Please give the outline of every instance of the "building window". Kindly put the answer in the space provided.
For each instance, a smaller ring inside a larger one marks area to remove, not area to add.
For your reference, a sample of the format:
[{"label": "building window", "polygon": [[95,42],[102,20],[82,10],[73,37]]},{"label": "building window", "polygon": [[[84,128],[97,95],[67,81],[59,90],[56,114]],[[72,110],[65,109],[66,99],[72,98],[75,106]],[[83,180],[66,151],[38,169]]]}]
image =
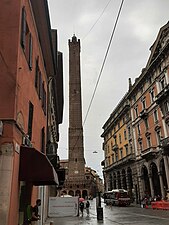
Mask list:
[{"label": "building window", "polygon": [[45,152],[45,128],[43,127],[41,131],[41,150],[44,154]]},{"label": "building window", "polygon": [[29,137],[30,141],[32,137],[32,131],[33,117],[34,107],[32,103],[30,101],[29,103],[29,109],[28,124],[28,133],[27,133]]},{"label": "building window", "polygon": [[150,128],[149,127],[148,120],[146,117],[144,120],[146,129]]},{"label": "building window", "polygon": [[121,147],[120,152],[120,157],[122,160],[123,156],[123,149]]},{"label": "building window", "polygon": [[126,121],[130,120],[129,119],[129,113],[126,113]]},{"label": "building window", "polygon": [[127,140],[127,133],[125,129],[124,132],[124,139]]},{"label": "building window", "polygon": [[129,147],[130,145],[130,152],[127,153],[132,153],[133,152],[132,147],[132,143],[131,141]]},{"label": "building window", "polygon": [[139,145],[140,153],[143,149],[142,141],[139,141]]},{"label": "building window", "polygon": [[151,147],[151,139],[149,135],[147,138],[147,146],[148,148]]},{"label": "building window", "polygon": [[120,129],[120,122],[118,122],[118,129]]},{"label": "building window", "polygon": [[135,112],[135,118],[139,117],[138,116],[138,107],[137,106],[134,108]]},{"label": "building window", "polygon": [[122,143],[121,134],[119,134],[119,143],[121,144]]},{"label": "building window", "polygon": [[157,123],[158,121],[158,111],[156,109],[154,112],[154,122]]},{"label": "building window", "polygon": [[145,109],[146,107],[146,99],[144,97],[142,100],[142,109]]},{"label": "building window", "polygon": [[129,154],[128,149],[128,145],[125,145],[126,153],[127,156]]},{"label": "building window", "polygon": [[114,137],[115,145],[117,144],[117,140],[116,136]]},{"label": "building window", "polygon": [[156,133],[157,143],[157,145],[160,145],[161,139],[161,134],[159,129]]},{"label": "building window", "polygon": [[118,160],[118,153],[117,151],[115,157],[116,155],[116,163]]},{"label": "building window", "polygon": [[42,87],[43,89],[42,75],[40,71],[39,73],[39,86],[38,91],[39,99],[42,99],[43,92]]},{"label": "building window", "polygon": [[26,59],[28,63],[30,69],[32,69],[32,59],[33,49],[32,36],[29,29],[26,19],[26,14],[25,7],[22,8],[22,13],[21,30],[21,45],[24,51]]},{"label": "building window", "polygon": [[45,116],[46,114],[46,92],[44,87],[44,83],[43,81],[42,88],[42,108],[44,112]]},{"label": "building window", "polygon": [[107,148],[109,154],[109,144],[107,147]]},{"label": "building window", "polygon": [[131,136],[131,130],[129,126],[128,128],[128,136],[129,140]]},{"label": "building window", "polygon": [[141,134],[140,129],[140,125],[138,123],[137,127],[138,135],[140,135]]},{"label": "building window", "polygon": [[140,91],[142,95],[144,91],[144,86],[143,85],[140,87]]},{"label": "building window", "polygon": [[169,105],[168,101],[165,101],[164,104],[164,111],[166,115],[169,111]]},{"label": "building window", "polygon": [[110,159],[110,155],[108,158],[108,165],[110,165],[111,164]]},{"label": "building window", "polygon": [[160,81],[160,86],[162,91],[165,87],[165,78],[163,77]]},{"label": "building window", "polygon": [[114,154],[112,154],[112,163],[114,163]]},{"label": "building window", "polygon": [[151,103],[153,103],[155,99],[154,89],[151,89],[150,94]]},{"label": "building window", "polygon": [[152,77],[150,75],[148,82],[149,80],[149,85],[153,84],[152,83]]},{"label": "building window", "polygon": [[133,104],[136,100],[136,95],[134,95],[133,98]]},{"label": "building window", "polygon": [[38,89],[39,75],[39,70],[40,72],[39,67],[39,58],[37,58],[36,61],[35,66],[36,64],[35,69],[35,87],[38,93]]}]

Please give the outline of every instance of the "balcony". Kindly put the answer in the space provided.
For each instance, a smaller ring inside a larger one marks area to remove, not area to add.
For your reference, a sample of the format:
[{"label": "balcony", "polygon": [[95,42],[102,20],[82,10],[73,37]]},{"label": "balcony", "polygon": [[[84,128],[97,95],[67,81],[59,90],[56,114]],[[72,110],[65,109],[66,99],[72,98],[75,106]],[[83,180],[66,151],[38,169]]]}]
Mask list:
[{"label": "balcony", "polygon": [[117,144],[116,144],[112,146],[112,151],[117,151],[119,148]]},{"label": "balcony", "polygon": [[140,118],[144,119],[145,118],[147,117],[147,111],[148,110],[144,109],[140,112]]},{"label": "balcony", "polygon": [[167,84],[165,88],[156,96],[156,103],[159,104],[164,100],[166,99],[169,94],[169,84]]},{"label": "balcony", "polygon": [[157,152],[157,148],[155,147],[151,147],[147,148],[143,150],[142,150],[141,154],[140,154],[142,158],[148,160],[154,158]]},{"label": "balcony", "polygon": [[101,162],[101,166],[103,166],[104,168],[105,164],[105,160],[104,160],[102,161]]},{"label": "balcony", "polygon": [[163,150],[163,152],[165,155],[169,155],[169,137],[162,139],[161,142],[161,146]]}]

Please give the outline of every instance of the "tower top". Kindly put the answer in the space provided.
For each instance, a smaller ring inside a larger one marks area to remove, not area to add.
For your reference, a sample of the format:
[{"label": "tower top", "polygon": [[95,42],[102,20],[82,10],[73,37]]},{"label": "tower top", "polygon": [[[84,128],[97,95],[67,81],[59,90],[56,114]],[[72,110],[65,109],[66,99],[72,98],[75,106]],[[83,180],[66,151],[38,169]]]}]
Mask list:
[{"label": "tower top", "polygon": [[79,43],[80,45],[80,39],[77,39],[76,35],[74,33],[71,41],[69,38],[69,43],[75,43],[73,44]]}]

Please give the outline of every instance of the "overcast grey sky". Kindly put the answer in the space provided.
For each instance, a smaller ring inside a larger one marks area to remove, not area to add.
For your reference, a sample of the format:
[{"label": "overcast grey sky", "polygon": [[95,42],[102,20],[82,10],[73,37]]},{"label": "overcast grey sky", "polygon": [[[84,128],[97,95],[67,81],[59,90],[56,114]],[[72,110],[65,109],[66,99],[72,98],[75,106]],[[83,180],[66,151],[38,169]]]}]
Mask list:
[{"label": "overcast grey sky", "polygon": [[[133,82],[140,74],[142,69],[146,64],[150,53],[149,49],[155,40],[159,30],[162,26],[168,22],[169,18],[169,0],[125,0],[123,6],[116,30],[108,56],[91,108],[84,127],[84,145],[86,164],[94,169],[102,176],[102,170],[100,163],[104,157],[104,153],[102,149],[103,140],[100,136],[103,132],[102,127],[115,107],[122,98],[128,89],[128,79],[130,76]],[[61,159],[66,159],[68,156],[68,81],[69,76],[68,71],[68,40],[75,34],[81,41],[81,70],[82,92],[83,118],[84,119],[96,84],[103,61],[110,37],[121,2],[120,0],[48,0],[51,20],[51,27],[58,30],[58,46],[60,51],[63,52],[64,68],[64,95],[65,99],[63,124],[60,127],[59,155]],[[99,20],[98,19],[109,1],[111,1]],[[96,25],[91,29],[96,22]],[[99,153],[92,153],[96,151]]]}]

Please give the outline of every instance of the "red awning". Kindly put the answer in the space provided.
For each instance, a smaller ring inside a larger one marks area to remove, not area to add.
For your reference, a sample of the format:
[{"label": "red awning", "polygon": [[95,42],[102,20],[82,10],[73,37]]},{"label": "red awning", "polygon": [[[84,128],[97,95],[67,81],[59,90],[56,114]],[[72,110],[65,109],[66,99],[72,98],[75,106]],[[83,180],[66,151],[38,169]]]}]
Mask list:
[{"label": "red awning", "polygon": [[49,160],[46,156],[46,155],[33,148],[24,146],[21,146],[20,151],[20,170],[19,177],[20,181],[32,182],[34,186],[35,185],[37,186],[44,185],[59,185],[58,176]]}]

